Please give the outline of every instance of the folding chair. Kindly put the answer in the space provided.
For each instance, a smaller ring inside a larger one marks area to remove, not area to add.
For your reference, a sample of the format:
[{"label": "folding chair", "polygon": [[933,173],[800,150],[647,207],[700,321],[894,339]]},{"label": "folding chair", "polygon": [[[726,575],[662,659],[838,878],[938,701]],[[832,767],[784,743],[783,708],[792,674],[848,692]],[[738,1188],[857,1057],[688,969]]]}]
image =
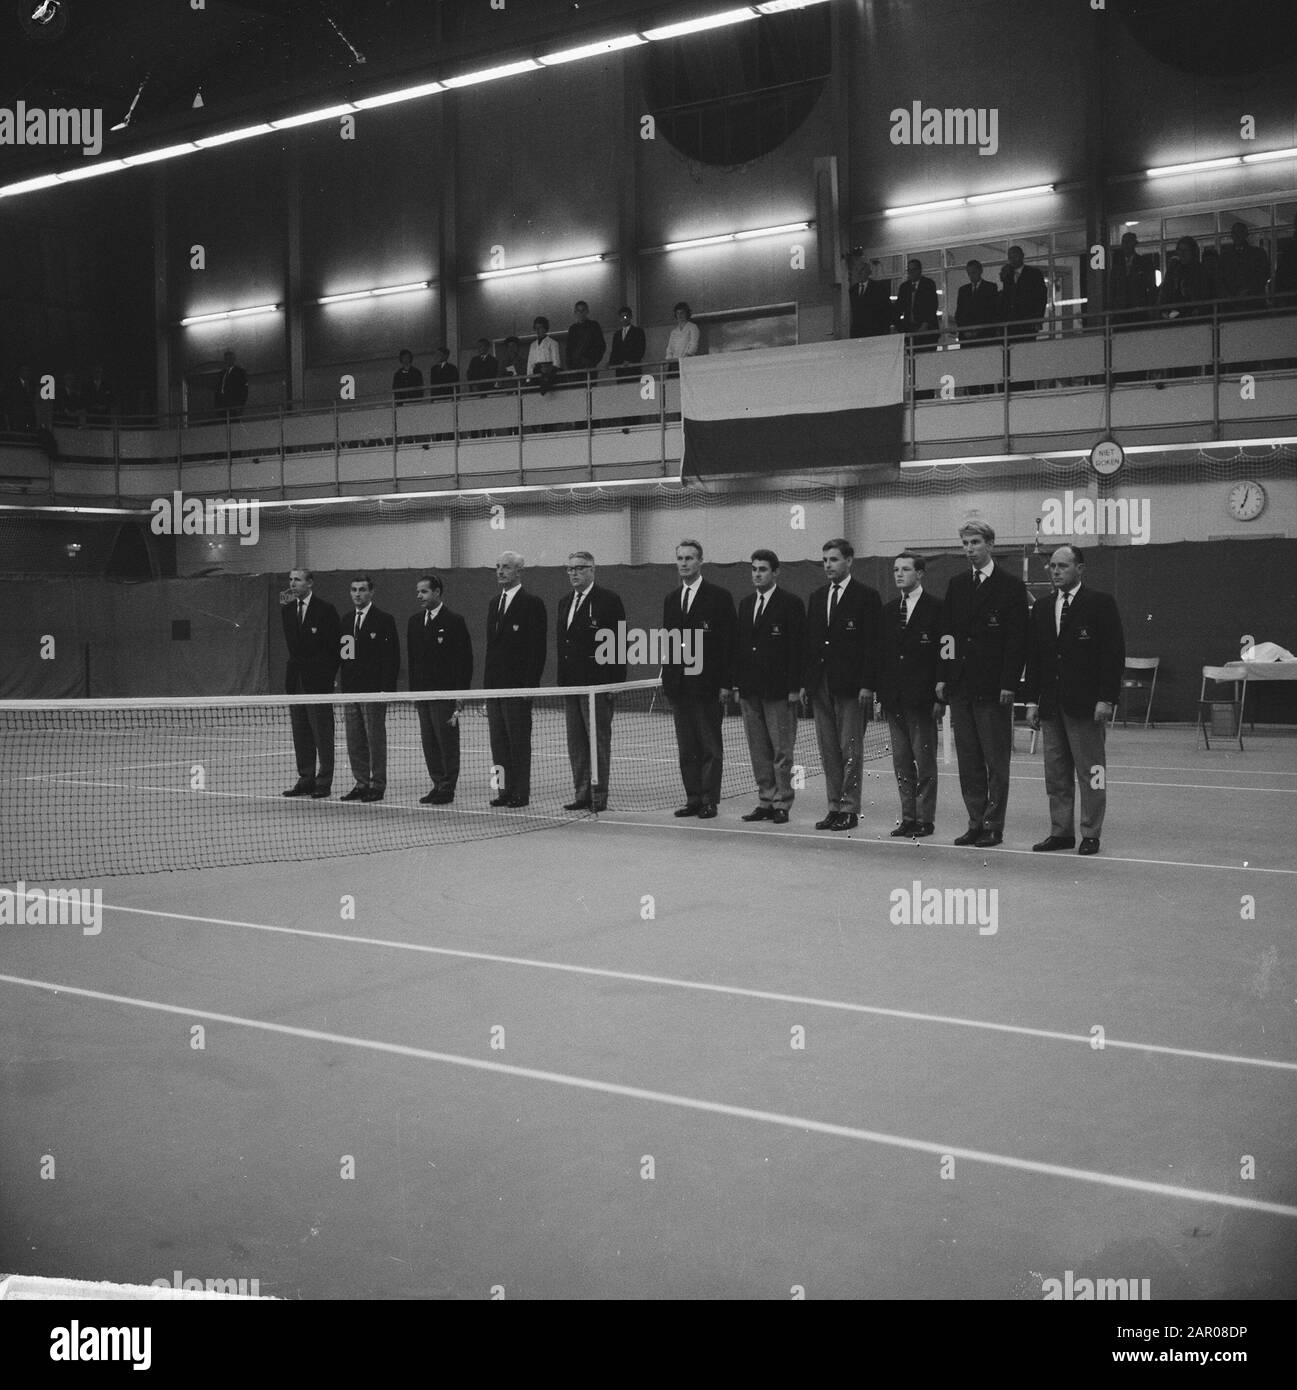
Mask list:
[{"label": "folding chair", "polygon": [[[1151,710],[1160,658],[1156,657],[1144,658],[1126,657],[1118,704],[1114,708],[1109,725],[1115,724],[1119,708],[1126,710],[1127,692],[1144,691],[1146,700],[1144,723],[1144,728],[1155,727],[1151,722]],[[1133,671],[1152,673],[1150,677],[1133,677],[1128,674]],[[1126,713],[1122,714],[1123,727],[1127,727]]]}]

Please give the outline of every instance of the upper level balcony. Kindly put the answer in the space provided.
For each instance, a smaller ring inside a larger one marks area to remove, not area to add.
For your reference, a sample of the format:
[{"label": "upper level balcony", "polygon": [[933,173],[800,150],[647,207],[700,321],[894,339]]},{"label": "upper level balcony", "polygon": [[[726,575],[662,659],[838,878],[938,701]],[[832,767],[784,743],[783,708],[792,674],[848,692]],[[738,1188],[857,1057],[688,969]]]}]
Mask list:
[{"label": "upper level balcony", "polygon": [[[638,377],[618,380],[609,372],[567,374],[547,392],[512,378],[410,402],[383,398],[296,409],[248,409],[239,416],[59,421],[37,414],[38,433],[11,430],[0,436],[0,488],[12,498],[39,504],[132,505],[172,491],[274,500],[361,494],[452,491],[678,477],[682,450],[678,381],[672,364],[644,364]],[[984,342],[960,344],[954,330],[907,343],[906,418],[902,463],[1087,449],[1108,432],[1129,445],[1176,445],[1297,436],[1297,306],[1240,315],[1217,303],[1182,306],[1178,318],[1138,322],[1109,315],[1078,318],[1044,336],[1025,337],[1023,326],[999,325]],[[790,460],[790,471],[804,473],[815,460]],[[743,371],[743,354],[734,353],[733,371]]]}]

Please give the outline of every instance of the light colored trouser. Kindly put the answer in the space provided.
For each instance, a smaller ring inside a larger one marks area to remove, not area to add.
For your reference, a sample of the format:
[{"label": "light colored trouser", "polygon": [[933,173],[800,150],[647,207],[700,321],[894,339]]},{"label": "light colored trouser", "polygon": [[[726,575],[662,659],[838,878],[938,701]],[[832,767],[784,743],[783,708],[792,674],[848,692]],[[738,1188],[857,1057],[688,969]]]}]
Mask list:
[{"label": "light colored trouser", "polygon": [[773,699],[750,699],[741,696],[740,702],[751,763],[761,805],[786,810],[791,807],[794,797],[791,780],[797,725],[797,707],[784,697]]},{"label": "light colored trouser", "polygon": [[936,723],[929,705],[928,709],[905,707],[888,715],[894,769],[900,795],[902,821],[930,824],[935,820],[938,780],[936,756]]},{"label": "light colored trouser", "polygon": [[351,770],[357,786],[381,791],[385,790],[387,755],[385,722],[388,705],[382,703],[350,704],[345,705],[344,719],[347,747]]},{"label": "light colored trouser", "polygon": [[857,695],[833,695],[822,684],[814,693],[812,700],[818,746],[824,771],[829,810],[858,814],[861,806],[862,750],[865,722]]},{"label": "light colored trouser", "polygon": [[[1106,810],[1106,721],[1076,718],[1059,710],[1050,716],[1041,718],[1045,779],[1051,818],[1051,836],[1075,837],[1075,803],[1078,784],[1081,808],[1080,833],[1081,838],[1100,838]],[[1103,784],[1095,788],[1095,779]]]}]

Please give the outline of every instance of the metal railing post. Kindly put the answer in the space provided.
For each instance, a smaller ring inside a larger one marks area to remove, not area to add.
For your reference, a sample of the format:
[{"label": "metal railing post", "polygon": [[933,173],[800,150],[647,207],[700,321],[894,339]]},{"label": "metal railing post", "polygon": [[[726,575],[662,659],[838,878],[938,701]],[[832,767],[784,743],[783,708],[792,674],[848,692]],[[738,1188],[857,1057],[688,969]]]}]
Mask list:
[{"label": "metal railing post", "polygon": [[279,458],[281,499],[285,501],[287,496],[286,487],[286,458],[285,435],[285,409],[281,407],[278,413],[279,431]]},{"label": "metal railing post", "polygon": [[1002,329],[1001,347],[1002,351],[1003,421],[1004,432],[1003,447],[1005,453],[1010,452],[1011,429],[1010,408],[1010,388],[1011,366],[1008,328],[1006,324]]},{"label": "metal railing post", "polygon": [[340,469],[340,426],[338,410],[338,402],[336,399],[332,402],[334,433],[335,479],[335,495],[341,495]]},{"label": "metal railing post", "polygon": [[1104,346],[1104,433],[1110,435],[1112,426],[1113,355],[1113,333],[1111,317],[1105,313],[1103,324]]},{"label": "metal railing post", "polygon": [[666,441],[666,415],[665,386],[667,378],[667,370],[666,363],[661,363],[658,369],[658,387],[657,391],[659,408],[660,438],[660,456],[663,476],[667,476]]},{"label": "metal railing post", "polygon": [[593,414],[593,372],[588,371],[586,375],[586,382],[585,389],[587,416],[587,458],[589,479],[593,482],[595,475],[593,453],[593,433],[594,429]]},{"label": "metal railing post", "polygon": [[391,402],[392,424],[392,453],[393,491],[399,491],[398,462],[398,421],[397,414],[399,406],[394,393]]},{"label": "metal railing post", "polygon": [[517,382],[518,455],[518,471],[520,484],[525,482],[524,450],[523,434],[524,430],[523,409],[523,385],[525,378],[519,376]]},{"label": "metal railing post", "polygon": [[1211,341],[1212,359],[1212,437],[1218,440],[1221,436],[1220,392],[1221,378],[1220,360],[1221,356],[1219,301],[1212,301]]}]

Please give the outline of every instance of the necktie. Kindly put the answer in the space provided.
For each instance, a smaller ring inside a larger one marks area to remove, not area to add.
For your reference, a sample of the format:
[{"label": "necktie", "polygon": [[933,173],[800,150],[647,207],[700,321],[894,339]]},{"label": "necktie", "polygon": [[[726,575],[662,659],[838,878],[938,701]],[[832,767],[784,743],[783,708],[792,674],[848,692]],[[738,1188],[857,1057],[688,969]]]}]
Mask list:
[{"label": "necktie", "polygon": [[1064,591],[1059,622],[1059,629],[1060,633],[1063,625],[1065,625],[1070,606],[1070,594]]},{"label": "necktie", "polygon": [[978,570],[974,572],[974,583],[975,589],[980,588],[984,578],[982,571]]},{"label": "necktie", "polygon": [[424,619],[424,625],[426,629],[429,626],[431,621],[431,614],[429,610],[425,610]]},{"label": "necktie", "polygon": [[835,614],[839,596],[839,590],[836,584],[831,587],[828,611],[827,624],[831,626]]},{"label": "necktie", "polygon": [[760,623],[766,601],[767,596],[763,594],[758,597],[754,613],[754,627]]},{"label": "necktie", "polygon": [[903,632],[908,625],[909,609],[909,602],[908,597],[902,597],[900,612],[900,624]]},{"label": "necktie", "polygon": [[567,623],[567,629],[572,626],[579,608],[584,598],[584,593],[575,596],[570,607]]},{"label": "necktie", "polygon": [[506,596],[502,594],[499,600],[496,617],[495,628],[497,636],[502,631],[507,604],[507,600]]},{"label": "necktie", "polygon": [[362,626],[362,614],[361,610],[356,610],[353,632],[353,636],[357,637],[360,635]]},{"label": "necktie", "polygon": [[305,604],[305,600],[299,599],[297,602],[297,623],[299,632],[304,622]]},{"label": "necktie", "polygon": [[688,587],[684,588],[682,602],[682,615],[687,616],[689,612],[692,592]]}]

